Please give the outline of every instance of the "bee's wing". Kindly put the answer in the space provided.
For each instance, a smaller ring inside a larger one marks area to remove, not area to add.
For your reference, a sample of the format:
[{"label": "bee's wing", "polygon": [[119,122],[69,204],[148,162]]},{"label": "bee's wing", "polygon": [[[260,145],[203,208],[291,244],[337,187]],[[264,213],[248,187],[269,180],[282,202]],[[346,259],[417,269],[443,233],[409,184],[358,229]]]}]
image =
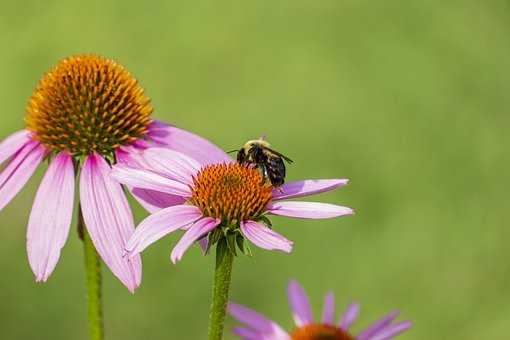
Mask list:
[{"label": "bee's wing", "polygon": [[282,158],[289,163],[293,163],[293,160],[292,160],[286,156],[268,147],[265,147],[265,149],[269,151]]}]

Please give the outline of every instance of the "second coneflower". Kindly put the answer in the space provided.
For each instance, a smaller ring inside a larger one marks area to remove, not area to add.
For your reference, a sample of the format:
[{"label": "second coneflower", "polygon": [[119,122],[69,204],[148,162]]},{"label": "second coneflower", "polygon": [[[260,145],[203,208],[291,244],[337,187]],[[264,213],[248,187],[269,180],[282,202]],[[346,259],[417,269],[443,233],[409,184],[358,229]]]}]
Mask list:
[{"label": "second coneflower", "polygon": [[[150,101],[138,83],[125,68],[112,60],[94,55],[81,55],[62,60],[41,79],[28,104],[25,129],[10,136],[0,143],[0,164],[7,163],[0,174],[0,210],[4,208],[22,188],[43,160],[47,159],[50,163],[35,198],[29,220],[27,235],[27,249],[30,266],[38,282],[45,282],[54,270],[70,230],[74,201],[75,181],[79,174],[79,229],[85,243],[86,261],[89,283],[89,308],[96,321],[101,319],[99,306],[90,306],[98,301],[100,279],[97,253],[112,272],[132,293],[140,283],[142,277],[140,256],[124,257],[124,250],[134,230],[133,217],[122,187],[108,175],[112,165],[118,161],[130,164],[140,151],[154,146],[171,147],[176,150],[199,156],[204,152],[213,155],[215,147],[203,139],[188,132],[151,120],[152,109]],[[149,209],[173,204],[174,197],[145,190],[138,190],[133,194]],[[91,330],[93,339],[100,339],[102,335],[101,327],[96,323]]]},{"label": "second coneflower", "polygon": [[173,250],[170,259],[175,263],[180,260],[185,252],[195,241],[199,241],[206,253],[212,245],[217,244],[215,283],[209,333],[210,339],[221,339],[233,259],[237,248],[243,252],[249,252],[245,239],[259,247],[270,250],[278,250],[289,253],[292,249],[293,243],[273,230],[268,215],[278,215],[296,218],[319,219],[338,217],[353,214],[353,209],[331,204],[312,202],[286,201],[288,199],[312,195],[332,190],[347,184],[346,179],[308,180],[288,183],[278,188],[274,188],[264,180],[260,172],[256,168],[239,164],[231,161],[227,154],[218,155],[217,162],[195,160],[181,153],[170,150],[153,148],[144,152],[139,161],[150,166],[150,170],[121,165],[114,166],[112,174],[118,181],[134,188],[155,190],[181,198],[181,204],[163,209],[144,219],[126,245],[127,257],[136,256],[148,246],[169,233],[182,229],[187,230]]},{"label": "second coneflower", "polygon": [[360,306],[356,303],[350,304],[338,322],[334,322],[335,312],[334,297],[332,293],[327,294],[325,298],[322,320],[318,323],[313,320],[311,308],[305,290],[293,279],[288,286],[288,296],[290,305],[295,323],[295,329],[290,332],[285,331],[281,326],[262,315],[244,306],[233,303],[229,303],[229,313],[239,321],[243,323],[242,327],[235,328],[234,332],[243,340],[390,340],[411,327],[411,321],[394,322],[398,315],[398,311],[394,311],[373,323],[357,335],[352,335],[350,329],[358,317]]}]

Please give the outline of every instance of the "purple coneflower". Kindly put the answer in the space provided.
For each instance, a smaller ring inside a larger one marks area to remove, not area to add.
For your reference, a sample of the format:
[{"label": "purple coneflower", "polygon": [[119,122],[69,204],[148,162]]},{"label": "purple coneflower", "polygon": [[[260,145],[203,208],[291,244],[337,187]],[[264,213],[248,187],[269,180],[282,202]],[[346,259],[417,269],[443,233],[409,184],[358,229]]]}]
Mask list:
[{"label": "purple coneflower", "polygon": [[355,340],[388,340],[403,332],[411,327],[411,322],[407,321],[393,323],[399,313],[395,311],[375,322],[357,335],[352,335],[349,329],[356,320],[359,313],[359,305],[355,303],[348,306],[338,322],[335,322],[335,314],[334,297],[331,292],[325,296],[322,318],[320,322],[314,322],[311,310],[307,296],[302,287],[295,281],[290,281],[288,288],[288,298],[296,328],[290,332],[285,331],[281,326],[258,313],[246,307],[233,303],[229,304],[228,311],[231,315],[244,325],[244,327],[235,328],[234,333],[244,340]]},{"label": "purple coneflower", "polygon": [[[6,163],[0,175],[0,210],[4,208],[22,188],[43,160],[47,159],[50,163],[37,192],[28,223],[27,240],[28,259],[37,283],[46,281],[56,266],[69,232],[73,209],[75,178],[80,172],[79,189],[79,200],[86,230],[85,237],[89,235],[97,252],[116,277],[132,292],[141,282],[141,262],[139,256],[125,257],[124,252],[127,241],[134,231],[133,217],[122,187],[109,176],[111,165],[117,161],[129,163],[139,152],[152,146],[169,147],[198,157],[206,153],[213,154],[216,147],[207,141],[186,131],[151,120],[152,109],[150,101],[136,80],[120,65],[109,59],[92,55],[83,55],[64,59],[41,79],[27,106],[26,128],[7,137],[0,145],[0,163]],[[169,206],[172,202],[173,197],[145,190],[137,190],[134,194],[146,207]]]},{"label": "purple coneflower", "polygon": [[260,248],[288,252],[292,250],[293,243],[273,230],[266,215],[277,215],[309,219],[321,219],[337,217],[353,214],[353,210],[346,207],[330,204],[314,202],[284,201],[288,199],[311,195],[332,190],[347,184],[346,179],[308,180],[287,183],[276,189],[264,181],[259,171],[255,168],[232,162],[225,152],[215,163],[198,161],[176,151],[165,149],[152,148],[143,152],[140,163],[144,162],[149,169],[134,168],[122,163],[113,167],[112,174],[118,181],[133,188],[155,190],[180,198],[181,203],[158,211],[142,221],[127,244],[126,249],[130,256],[135,256],[151,244],[166,235],[179,229],[186,229],[185,233],[173,250],[170,259],[175,263],[180,260],[187,249],[197,240],[201,240],[204,249],[224,238],[230,247],[229,238],[232,237],[232,251],[237,243],[240,248],[244,237]]}]

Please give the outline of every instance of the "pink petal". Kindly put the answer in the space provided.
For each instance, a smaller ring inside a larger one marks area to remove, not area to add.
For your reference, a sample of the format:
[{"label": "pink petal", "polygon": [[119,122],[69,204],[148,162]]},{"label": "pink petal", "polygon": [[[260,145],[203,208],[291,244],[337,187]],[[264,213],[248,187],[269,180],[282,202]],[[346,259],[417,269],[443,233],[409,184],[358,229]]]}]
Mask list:
[{"label": "pink petal", "polygon": [[29,262],[37,282],[46,281],[54,269],[59,259],[61,251],[67,239],[72,219],[75,181],[73,160],[71,156],[65,152],[61,152],[51,163],[38,189],[30,215],[27,233],[27,249]]},{"label": "pink petal", "polygon": [[289,240],[260,223],[252,221],[245,221],[241,223],[240,229],[243,235],[254,244],[259,247],[264,249],[271,250],[279,250],[288,253],[292,251],[293,242]]},{"label": "pink petal", "polygon": [[143,156],[150,169],[182,183],[191,184],[192,182],[192,177],[200,170],[201,166],[200,164],[191,158],[179,152],[163,148],[150,148],[143,153]]},{"label": "pink petal", "polygon": [[154,142],[184,154],[192,158],[197,161],[202,165],[212,164],[226,162],[233,162],[225,152],[215,145],[207,140],[192,133],[163,123],[155,120],[149,127],[149,131],[148,135]]},{"label": "pink petal", "polygon": [[208,238],[206,237],[203,238],[198,241],[198,242],[202,252],[204,254],[206,253],[208,245]]},{"label": "pink petal", "polygon": [[286,340],[290,340],[289,335],[276,323],[268,319],[262,315],[246,307],[231,302],[228,305],[228,313],[240,322],[244,324],[253,330],[264,335],[263,339]]},{"label": "pink petal", "polygon": [[324,219],[354,214],[354,211],[350,208],[331,204],[314,202],[296,202],[292,201],[290,202],[273,202],[268,205],[267,209],[269,214],[300,218],[311,219]]},{"label": "pink petal", "polygon": [[4,162],[22,148],[26,143],[30,141],[30,135],[29,131],[25,130],[21,130],[12,134],[3,140],[0,144],[0,164]]},{"label": "pink petal", "polygon": [[335,308],[334,301],[334,297],[333,293],[329,292],[325,297],[323,310],[322,319],[322,323],[324,324],[333,325],[334,321]]},{"label": "pink petal", "polygon": [[196,207],[192,205],[179,205],[163,209],[151,215],[142,221],[129,241],[126,246],[126,251],[131,254],[136,254],[141,252],[148,246],[168,234],[196,221],[202,217],[202,212]]},{"label": "pink petal", "polygon": [[26,183],[46,155],[46,149],[37,142],[33,141],[27,143],[24,147],[17,152],[13,158],[0,175],[0,210],[2,210],[16,195]]},{"label": "pink petal", "polygon": [[288,297],[290,306],[296,326],[301,327],[313,323],[313,319],[311,310],[308,298],[303,288],[299,285],[297,281],[291,280],[288,286]]},{"label": "pink petal", "polygon": [[131,190],[133,196],[145,209],[151,213],[154,213],[164,208],[177,205],[181,205],[186,202],[186,198],[181,196],[164,193],[153,190],[135,188]]},{"label": "pink petal", "polygon": [[327,179],[325,180],[306,180],[286,183],[280,187],[273,190],[273,200],[280,200],[313,195],[333,190],[342,186],[346,185],[349,181],[346,179]]},{"label": "pink petal", "polygon": [[359,314],[359,310],[360,308],[359,304],[355,303],[349,305],[344,313],[341,318],[340,323],[339,321],[340,328],[346,331],[348,331],[352,324],[356,321]]},{"label": "pink petal", "polygon": [[142,150],[139,149],[132,146],[121,146],[115,150],[116,163],[125,165],[129,167],[146,169],[148,166],[142,156]]},{"label": "pink petal", "polygon": [[360,340],[372,340],[372,337],[384,329],[393,322],[398,315],[399,313],[398,311],[394,311],[380,319],[375,322],[362,332],[358,335],[357,339]]},{"label": "pink petal", "polygon": [[102,157],[95,153],[86,158],[82,168],[80,183],[80,190],[81,208],[85,224],[94,245],[100,256],[116,277],[132,292],[138,287],[141,281],[141,261],[140,256],[124,257],[124,251],[127,241],[134,231],[133,217],[122,187],[110,177],[110,167]]},{"label": "pink petal", "polygon": [[[153,190],[137,188],[133,188],[130,186],[126,186],[133,196],[145,209],[151,213],[153,213],[167,207],[184,204],[183,203],[187,200],[181,196],[169,194]],[[144,169],[148,167],[143,159],[139,150],[132,147],[125,147],[122,149],[120,148],[116,150],[116,159],[119,164],[122,164],[132,168],[140,168]]]},{"label": "pink petal", "polygon": [[393,337],[411,328],[412,324],[410,321],[405,321],[403,322],[397,323],[389,326],[384,329],[371,337],[370,336],[370,340],[388,340],[393,339]]},{"label": "pink petal", "polygon": [[257,332],[246,328],[236,327],[234,328],[233,328],[232,332],[237,335],[243,340],[264,340],[266,339],[263,334],[261,334]]},{"label": "pink petal", "polygon": [[201,237],[206,234],[207,234],[221,223],[221,220],[208,217],[206,217],[196,222],[188,229],[184,235],[173,249],[171,255],[171,261],[175,264],[182,259],[182,257],[187,249],[196,241]]},{"label": "pink petal", "polygon": [[147,189],[161,192],[184,197],[191,197],[191,192],[189,186],[180,182],[168,178],[149,170],[137,169],[118,164],[114,166],[111,172],[111,175],[116,181],[134,188]]}]

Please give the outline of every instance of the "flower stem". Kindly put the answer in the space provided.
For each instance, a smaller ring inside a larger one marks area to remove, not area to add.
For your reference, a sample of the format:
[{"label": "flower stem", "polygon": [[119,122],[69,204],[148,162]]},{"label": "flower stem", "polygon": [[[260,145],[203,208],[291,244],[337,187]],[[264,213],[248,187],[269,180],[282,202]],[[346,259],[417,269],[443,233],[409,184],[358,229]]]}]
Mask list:
[{"label": "flower stem", "polygon": [[91,340],[103,340],[103,320],[102,307],[101,284],[101,275],[100,260],[98,255],[87,231],[86,230],[80,206],[79,210],[78,223],[78,229],[83,239],[84,245],[84,255],[86,275],[87,294],[88,314],[89,338]]},{"label": "flower stem", "polygon": [[231,279],[231,275],[234,256],[231,251],[221,251],[218,246],[217,252],[216,267],[214,277],[213,296],[209,319],[209,340],[221,340],[223,335],[224,323],[228,301],[229,291]]}]

